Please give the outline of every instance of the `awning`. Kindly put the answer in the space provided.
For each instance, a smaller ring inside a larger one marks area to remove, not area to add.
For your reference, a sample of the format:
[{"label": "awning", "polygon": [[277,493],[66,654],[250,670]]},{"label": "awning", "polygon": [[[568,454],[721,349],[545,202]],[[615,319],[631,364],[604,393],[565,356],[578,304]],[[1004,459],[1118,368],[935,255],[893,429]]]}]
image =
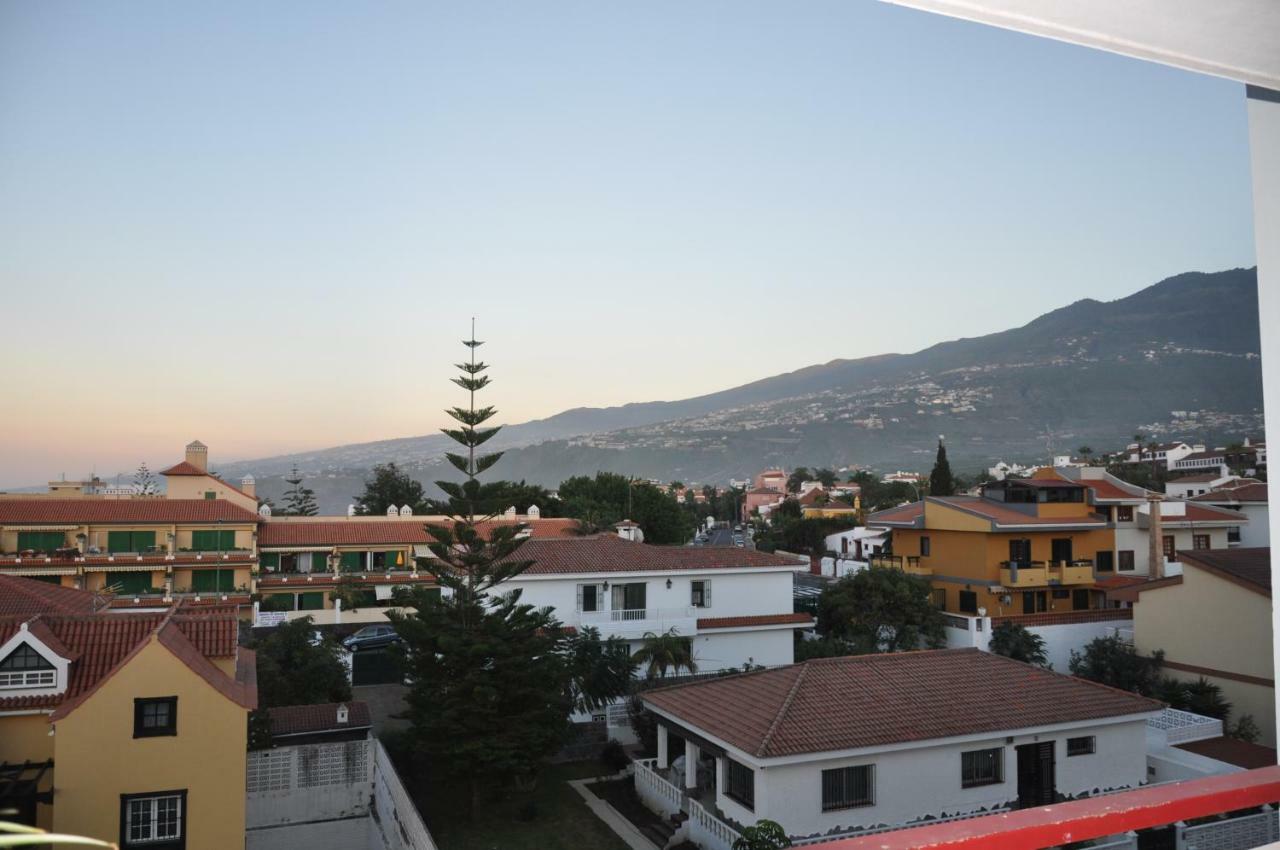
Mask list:
[{"label": "awning", "polygon": [[79,525],[27,525],[2,525],[7,531],[71,531],[83,527]]},{"label": "awning", "polygon": [[259,547],[259,553],[278,553],[282,554],[312,552],[330,552],[336,547],[332,546],[279,546],[277,547]]},{"label": "awning", "polygon": [[419,557],[434,558],[436,557],[427,544],[414,544],[413,551],[414,556]]},{"label": "awning", "polygon": [[5,569],[3,574],[22,576],[61,575],[75,575],[77,571],[75,567],[65,568],[49,568],[35,568],[25,569],[21,568],[11,569]]},{"label": "awning", "polygon": [[103,565],[94,565],[92,569],[87,569],[86,572],[166,572],[167,564],[140,564],[125,565],[105,564]]}]

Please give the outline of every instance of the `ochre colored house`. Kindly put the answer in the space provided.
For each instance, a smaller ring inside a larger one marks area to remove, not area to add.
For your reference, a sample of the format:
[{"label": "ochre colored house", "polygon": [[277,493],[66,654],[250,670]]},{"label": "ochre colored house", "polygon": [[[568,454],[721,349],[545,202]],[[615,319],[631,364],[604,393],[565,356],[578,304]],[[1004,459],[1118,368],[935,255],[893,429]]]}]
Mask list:
[{"label": "ochre colored house", "polygon": [[[46,614],[0,617],[0,758],[7,782],[0,782],[0,807],[17,809],[19,820],[54,830],[118,842],[122,848],[235,848],[244,846],[247,716],[256,705],[256,675],[253,653],[237,646],[238,622],[232,612],[211,609],[192,614],[176,608],[162,614]],[[63,598],[45,599],[54,611],[77,606]],[[69,588],[47,588],[44,594],[89,596]]]},{"label": "ochre colored house", "polygon": [[1093,494],[1084,484],[1049,475],[1038,478],[996,482],[986,485],[979,496],[928,497],[921,501],[871,515],[867,525],[892,529],[892,553],[872,560],[873,566],[892,566],[930,579],[938,605],[947,611],[976,615],[982,608],[991,616],[1097,608],[1103,604],[1103,596],[1095,590],[1095,554],[1114,550],[1114,530],[1107,516],[1092,504]]}]

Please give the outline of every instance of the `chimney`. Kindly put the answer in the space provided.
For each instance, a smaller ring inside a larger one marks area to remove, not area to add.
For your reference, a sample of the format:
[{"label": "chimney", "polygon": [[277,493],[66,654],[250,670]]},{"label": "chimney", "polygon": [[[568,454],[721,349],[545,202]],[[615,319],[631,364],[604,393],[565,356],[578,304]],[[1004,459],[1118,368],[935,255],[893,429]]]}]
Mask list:
[{"label": "chimney", "polygon": [[248,495],[256,498],[256,483],[254,477],[251,475],[245,475],[241,480],[241,490]]},{"label": "chimney", "polygon": [[535,520],[540,518],[540,508],[536,504],[529,507],[526,514],[527,518],[531,520]]},{"label": "chimney", "polygon": [[185,449],[185,460],[203,472],[207,472],[208,468],[207,459],[208,451],[207,446],[197,440],[188,444]]},{"label": "chimney", "polygon": [[511,520],[515,520],[517,517],[517,511],[514,506],[510,506],[505,510],[504,515],[504,519]]},{"label": "chimney", "polygon": [[350,503],[347,507],[347,516],[352,517],[356,515],[356,506]]},{"label": "chimney", "polygon": [[1164,578],[1165,570],[1161,508],[1161,499],[1157,496],[1149,495],[1148,502],[1150,512],[1149,531],[1149,555],[1150,563],[1149,572],[1151,577],[1155,579]]},{"label": "chimney", "polygon": [[337,708],[336,715],[336,722],[340,725],[344,725],[348,723],[349,715],[348,707],[344,704],[340,704]]}]

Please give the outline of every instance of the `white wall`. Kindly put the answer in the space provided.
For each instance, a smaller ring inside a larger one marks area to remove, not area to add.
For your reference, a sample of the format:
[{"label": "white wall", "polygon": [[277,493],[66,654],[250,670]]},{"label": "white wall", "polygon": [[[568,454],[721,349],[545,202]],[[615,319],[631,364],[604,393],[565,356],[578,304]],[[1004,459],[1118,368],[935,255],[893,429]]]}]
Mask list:
[{"label": "white wall", "polygon": [[702,632],[691,640],[694,656],[700,672],[709,672],[734,667],[740,667],[747,662],[755,665],[776,666],[794,663],[794,633],[792,629],[770,629],[771,630],[723,632]]},{"label": "white wall", "polygon": [[1242,505],[1240,509],[1248,518],[1248,522],[1241,527],[1241,540],[1239,545],[1243,547],[1266,547],[1270,545],[1270,528],[1269,505],[1265,503],[1248,503]]},{"label": "white wall", "polygon": [[372,750],[369,740],[288,746],[249,752],[247,758],[246,828],[254,828],[359,817],[367,814],[372,786]]},{"label": "white wall", "polygon": [[370,818],[366,814],[358,817],[341,820],[252,829],[246,831],[245,850],[364,850],[383,850],[381,843],[370,843]]},{"label": "white wall", "polygon": [[1118,629],[1131,630],[1133,626],[1133,619],[1119,619],[1094,622],[1030,626],[1028,630],[1044,639],[1048,661],[1056,672],[1069,673],[1070,654],[1072,650],[1079,652],[1089,643],[1096,638],[1110,636]]},{"label": "white wall", "polygon": [[[773,765],[756,769],[755,812],[751,812],[719,793],[717,802],[728,816],[748,825],[763,817],[776,820],[793,836],[800,837],[853,828],[903,824],[923,817],[973,812],[1017,801],[1016,745],[1052,739],[1056,741],[1055,783],[1059,794],[1075,796],[1113,788],[1137,786],[1147,780],[1145,720],[1130,721],[1031,734],[1014,734],[1012,743],[1005,744],[1006,734],[996,734],[985,740],[791,765]],[[821,773],[824,769],[865,764],[875,764],[875,805],[825,813],[821,809]],[[966,789],[961,787],[961,752],[995,747],[1004,749],[1003,783]],[[1094,734],[1097,746],[1095,754],[1071,757],[1066,756],[1066,738]]]}]

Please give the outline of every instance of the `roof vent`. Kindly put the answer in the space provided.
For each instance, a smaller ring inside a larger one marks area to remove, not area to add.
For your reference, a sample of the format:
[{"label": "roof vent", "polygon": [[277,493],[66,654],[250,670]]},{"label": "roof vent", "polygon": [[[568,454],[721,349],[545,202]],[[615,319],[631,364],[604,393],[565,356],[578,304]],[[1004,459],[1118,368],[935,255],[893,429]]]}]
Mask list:
[{"label": "roof vent", "polygon": [[517,518],[517,510],[515,506],[511,506],[506,509],[504,513],[504,518],[509,520],[513,520]]},{"label": "roof vent", "polygon": [[344,725],[348,723],[349,714],[348,707],[344,704],[340,704],[337,709],[336,718],[337,724]]},{"label": "roof vent", "polygon": [[258,508],[258,513],[261,517],[268,518],[271,516],[271,505],[264,503]]},{"label": "roof vent", "polygon": [[540,508],[536,505],[531,505],[527,510],[527,519],[540,519]]},{"label": "roof vent", "polygon": [[413,516],[413,510],[411,506],[406,504],[399,508],[399,516]]},{"label": "roof vent", "polygon": [[386,516],[398,516],[398,510],[395,505],[389,505],[386,511]]}]

